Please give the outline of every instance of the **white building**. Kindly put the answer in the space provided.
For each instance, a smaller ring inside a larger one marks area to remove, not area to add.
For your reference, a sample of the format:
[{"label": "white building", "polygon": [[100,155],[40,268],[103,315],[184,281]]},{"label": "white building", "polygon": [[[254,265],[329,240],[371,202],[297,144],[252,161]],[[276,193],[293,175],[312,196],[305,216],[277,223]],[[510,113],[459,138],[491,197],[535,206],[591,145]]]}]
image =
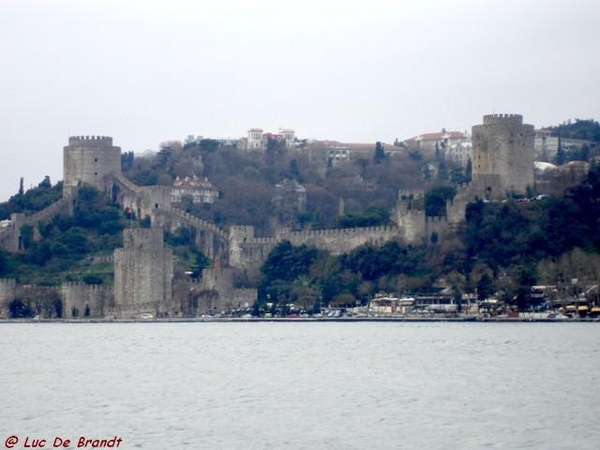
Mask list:
[{"label": "white building", "polygon": [[245,145],[246,150],[266,150],[269,140],[273,140],[279,142],[284,142],[287,147],[291,147],[295,141],[295,130],[287,128],[285,129],[280,128],[277,133],[271,132],[264,132],[264,130],[260,128],[253,128],[248,130]]},{"label": "white building", "polygon": [[171,190],[171,203],[180,203],[186,196],[192,199],[193,203],[207,203],[212,204],[219,196],[219,191],[215,189],[207,178],[201,179],[196,176],[181,178],[177,177]]}]

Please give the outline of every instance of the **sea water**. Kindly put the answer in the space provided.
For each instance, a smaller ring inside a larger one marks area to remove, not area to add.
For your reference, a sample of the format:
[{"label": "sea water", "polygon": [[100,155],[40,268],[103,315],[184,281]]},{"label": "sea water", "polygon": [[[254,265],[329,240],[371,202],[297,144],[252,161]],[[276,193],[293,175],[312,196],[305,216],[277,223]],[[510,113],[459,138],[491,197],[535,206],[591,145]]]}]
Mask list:
[{"label": "sea water", "polygon": [[7,443],[18,449],[44,440],[46,448],[113,448],[130,449],[467,449],[600,449],[600,324],[586,323],[261,323],[123,323],[73,324],[48,323],[0,325],[0,449]]}]

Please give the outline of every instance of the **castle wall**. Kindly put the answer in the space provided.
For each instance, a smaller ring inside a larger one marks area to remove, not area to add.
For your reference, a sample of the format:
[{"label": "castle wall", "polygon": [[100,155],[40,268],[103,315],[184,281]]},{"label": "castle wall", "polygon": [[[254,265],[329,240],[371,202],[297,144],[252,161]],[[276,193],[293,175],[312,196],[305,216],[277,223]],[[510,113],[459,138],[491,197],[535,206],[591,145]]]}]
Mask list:
[{"label": "castle wall", "polygon": [[[298,231],[291,231],[286,228],[278,229],[275,237],[258,238],[254,237],[254,227],[248,226],[238,226],[230,228],[229,247],[229,266],[253,270],[258,270],[275,246],[284,240],[288,240],[295,246],[305,245],[328,251],[335,255],[347,253],[364,244],[380,245],[391,239],[405,239],[405,229],[394,226],[387,226],[339,229],[329,229]],[[424,218],[421,227],[424,229]]]},{"label": "castle wall", "polygon": [[63,152],[63,197],[72,198],[75,188],[83,183],[96,187],[100,192],[109,193],[112,186],[111,173],[121,174],[121,151],[120,147],[113,146],[112,138],[103,136],[75,136],[69,138],[69,145],[65,146]]},{"label": "castle wall", "polygon": [[83,283],[66,282],[61,284],[61,295],[63,303],[63,318],[68,319],[86,317],[86,309],[89,313],[87,317],[96,317],[100,318],[112,315],[114,308],[114,292],[112,286],[102,285],[90,285]]},{"label": "castle wall", "polygon": [[16,293],[17,289],[16,280],[12,279],[0,279],[0,319],[9,319],[9,303],[13,301],[16,297]]},{"label": "castle wall", "polygon": [[475,196],[471,188],[471,184],[463,184],[458,187],[454,198],[446,203],[446,215],[448,223],[455,224],[463,223],[465,220],[465,215],[467,204],[475,200]]},{"label": "castle wall", "polygon": [[[473,126],[472,131],[473,155],[473,181],[479,180],[484,182],[485,198],[497,200],[501,200],[511,193],[525,194],[528,187],[532,188],[534,184],[534,143],[535,131],[532,125],[523,124],[523,119],[521,115],[513,114],[494,114],[484,116],[483,124]],[[491,183],[485,183],[487,179]]]},{"label": "castle wall", "polygon": [[365,244],[380,245],[389,240],[400,237],[401,231],[396,227],[381,226],[377,227],[352,228],[340,229],[312,230],[305,231],[292,232],[282,237],[288,240],[294,245],[298,246],[303,244],[321,249],[326,250],[335,255],[347,253],[360,246]]},{"label": "castle wall", "polygon": [[430,244],[432,238],[434,234],[437,235],[439,240],[442,240],[448,231],[448,221],[447,217],[427,217],[425,223],[424,236]]},{"label": "castle wall", "polygon": [[53,318],[59,318],[62,311],[62,301],[59,288],[50,286],[30,285],[17,285],[16,295],[15,297],[31,308],[34,314],[46,319]]},{"label": "castle wall", "polygon": [[172,250],[164,247],[163,238],[163,230],[158,228],[150,229],[126,229],[123,233],[124,247],[116,250],[114,254],[115,266],[115,296],[114,314],[118,317],[138,317],[143,313],[150,313],[159,316],[165,316],[179,310],[179,306],[174,304],[172,293],[173,267],[173,259]]},{"label": "castle wall", "polygon": [[33,240],[38,242],[41,238],[38,226],[40,222],[49,222],[54,217],[58,215],[65,215],[70,213],[70,202],[63,198],[60,199],[43,210],[29,216],[19,213],[15,213],[11,214],[11,225],[3,229],[0,235],[0,247],[10,252],[17,252],[22,250],[22,244],[21,227],[25,225],[31,226],[33,230]]},{"label": "castle wall", "polygon": [[558,152],[559,142],[559,138],[555,136],[548,136],[544,135],[542,136],[535,137],[534,143],[535,153],[535,159],[542,161],[551,162],[555,161]]},{"label": "castle wall", "polygon": [[154,210],[151,217],[153,226],[163,227],[174,233],[180,227],[189,227],[194,230],[196,247],[202,251],[204,255],[209,258],[214,259],[216,263],[227,265],[228,261],[227,257],[229,244],[229,235],[220,229],[213,223],[207,222],[181,210],[170,206],[164,206]]},{"label": "castle wall", "polygon": [[395,220],[397,225],[401,231],[401,238],[407,242],[416,242],[422,239],[426,238],[426,217],[424,201],[424,190],[419,190],[403,189],[399,190],[395,213]]},{"label": "castle wall", "polygon": [[[202,276],[197,285],[193,286],[196,292],[200,294],[200,300],[197,306],[197,314],[209,312],[219,312],[223,310],[234,309],[242,309],[249,308],[253,305],[257,298],[257,291],[255,288],[239,287],[241,279],[254,285],[258,283],[258,271],[251,273],[235,268],[207,268],[202,271]],[[208,293],[202,296],[202,292]]]}]

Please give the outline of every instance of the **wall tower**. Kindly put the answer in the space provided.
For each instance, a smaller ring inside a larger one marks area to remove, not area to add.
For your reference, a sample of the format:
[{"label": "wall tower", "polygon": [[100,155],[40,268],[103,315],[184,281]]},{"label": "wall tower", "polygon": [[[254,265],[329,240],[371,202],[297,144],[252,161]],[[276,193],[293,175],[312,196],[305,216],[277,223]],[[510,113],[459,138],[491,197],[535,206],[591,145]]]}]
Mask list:
[{"label": "wall tower", "polygon": [[121,151],[120,147],[113,146],[112,138],[104,136],[71,136],[69,140],[69,145],[64,147],[63,156],[63,197],[71,199],[75,188],[83,184],[87,184],[95,187],[101,192],[109,194],[112,184],[109,178],[110,173],[121,174]]},{"label": "wall tower", "polygon": [[137,228],[124,230],[123,235],[124,247],[116,250],[114,254],[115,273],[114,302],[115,315],[122,317],[138,317],[142,313],[149,313],[159,316],[175,313],[180,309],[173,306],[172,295],[173,263],[172,250],[164,246],[162,228],[155,228],[147,229]]},{"label": "wall tower", "polygon": [[424,191],[422,190],[400,189],[398,195],[398,199],[396,205],[396,225],[401,228],[402,237],[408,242],[414,242],[425,237],[426,213],[425,214]]},{"label": "wall tower", "polygon": [[528,188],[533,188],[534,182],[534,141],[535,133],[533,125],[523,124],[523,116],[516,114],[493,114],[483,116],[483,124],[472,126],[473,162],[473,181],[480,195],[491,200],[502,200],[510,193],[525,194]]}]

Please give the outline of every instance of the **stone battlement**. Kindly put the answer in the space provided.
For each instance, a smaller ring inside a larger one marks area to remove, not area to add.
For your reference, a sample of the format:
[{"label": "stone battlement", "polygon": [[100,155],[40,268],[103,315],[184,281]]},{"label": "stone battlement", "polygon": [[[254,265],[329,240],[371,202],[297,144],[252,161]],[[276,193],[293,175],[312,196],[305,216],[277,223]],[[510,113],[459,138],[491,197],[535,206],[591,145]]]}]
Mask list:
[{"label": "stone battlement", "polygon": [[213,223],[212,222],[208,222],[177,208],[169,206],[163,206],[162,209],[175,215],[180,217],[192,225],[199,229],[205,229],[209,230],[213,232],[223,239],[227,239],[228,236],[226,232]]},{"label": "stone battlement", "polygon": [[425,194],[424,195],[424,190],[420,189],[400,189],[398,192],[398,198],[402,200],[407,199],[423,199]]},{"label": "stone battlement", "polygon": [[121,174],[113,174],[113,176],[117,182],[118,182],[124,187],[130,191],[134,193],[140,193],[142,192],[142,188],[138,186],[129,180],[124,176]]},{"label": "stone battlement", "polygon": [[490,114],[483,116],[483,123],[487,125],[488,124],[503,124],[508,123],[519,124],[519,125],[523,123],[523,116],[519,114]]},{"label": "stone battlement", "polygon": [[310,240],[311,238],[324,236],[329,237],[339,237],[369,234],[371,235],[386,234],[397,232],[397,227],[391,226],[374,226],[370,227],[350,228],[341,228],[321,229],[291,232],[290,235],[301,240]]},{"label": "stone battlement", "polygon": [[276,236],[266,237],[254,237],[254,227],[242,227],[238,226],[230,228],[239,231],[244,231],[247,233],[243,242],[246,245],[252,244],[271,245],[277,244],[283,240],[304,241],[309,241],[314,238],[325,237],[347,237],[361,235],[386,235],[398,232],[398,227],[394,226],[378,226],[351,228],[339,228],[319,229],[296,231],[291,231],[286,228],[277,229]]},{"label": "stone battlement", "polygon": [[280,239],[279,239],[275,237],[255,237],[243,243],[246,245],[254,244],[261,245],[275,245],[280,242]]},{"label": "stone battlement", "polygon": [[6,279],[0,278],[0,287],[7,287],[12,288],[16,287],[16,280],[14,279]]},{"label": "stone battlement", "polygon": [[79,290],[84,290],[94,292],[100,292],[113,293],[113,285],[97,284],[89,284],[82,282],[62,282],[60,287],[64,289]]},{"label": "stone battlement", "polygon": [[27,222],[33,225],[36,225],[40,222],[45,221],[49,221],[54,217],[62,213],[68,212],[69,204],[68,199],[62,198],[40,211],[32,215],[27,217]]},{"label": "stone battlement", "polygon": [[75,145],[77,144],[84,145],[92,143],[95,144],[101,144],[105,145],[112,146],[113,141],[112,137],[104,136],[70,136],[69,139],[69,145]]},{"label": "stone battlement", "polygon": [[426,216],[426,222],[433,223],[445,223],[448,221],[446,216]]}]

